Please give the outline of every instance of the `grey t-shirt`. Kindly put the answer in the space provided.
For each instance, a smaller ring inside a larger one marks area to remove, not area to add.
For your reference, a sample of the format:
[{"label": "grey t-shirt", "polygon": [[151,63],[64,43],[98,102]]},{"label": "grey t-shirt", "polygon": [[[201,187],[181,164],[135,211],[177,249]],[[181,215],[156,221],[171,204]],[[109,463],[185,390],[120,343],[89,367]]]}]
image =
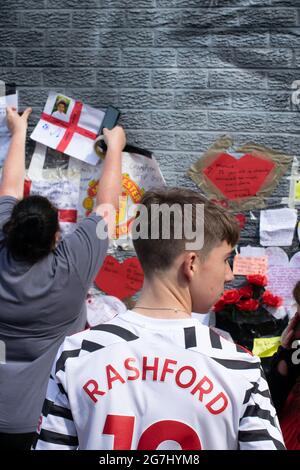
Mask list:
[{"label": "grey t-shirt", "polygon": [[[14,260],[4,245],[0,243],[0,340],[4,342],[6,350],[6,363],[0,365],[0,432],[13,433],[25,433],[35,431],[42,408],[51,367],[59,346],[65,337],[84,329],[86,320],[85,300],[87,291],[103,261],[108,247],[108,239],[100,241],[96,234],[96,225],[102,218],[94,213],[82,221],[74,232],[64,238],[53,252],[33,265]],[[3,240],[2,226],[9,219],[13,208],[17,201],[14,197],[0,197],[0,241]]]}]

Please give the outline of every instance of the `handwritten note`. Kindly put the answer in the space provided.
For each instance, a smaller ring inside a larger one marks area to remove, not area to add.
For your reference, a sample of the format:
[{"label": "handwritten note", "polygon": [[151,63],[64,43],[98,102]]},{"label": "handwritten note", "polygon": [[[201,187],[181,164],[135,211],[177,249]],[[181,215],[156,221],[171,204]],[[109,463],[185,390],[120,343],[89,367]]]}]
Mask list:
[{"label": "handwritten note", "polygon": [[226,153],[221,153],[219,156],[210,166],[206,167],[203,171],[207,177],[228,199],[232,200],[240,198],[245,198],[255,196],[265,181],[266,178],[274,167],[275,165],[273,162],[248,154],[243,155],[239,160]]},{"label": "handwritten note", "polygon": [[264,246],[290,246],[293,240],[294,232],[297,220],[297,210],[286,208],[281,209],[265,210],[260,212],[260,243]]},{"label": "handwritten note", "polygon": [[111,255],[108,255],[105,259],[102,267],[96,276],[95,283],[99,289],[108,294],[116,297],[121,300],[127,297],[130,297],[140,290],[143,284],[144,278],[143,272],[140,264],[137,258],[135,257],[130,258],[121,263]]},{"label": "handwritten note", "polygon": [[284,250],[278,247],[271,247],[266,249],[266,253],[268,257],[268,289],[275,295],[281,296],[284,300],[284,306],[287,307],[288,313],[294,304],[292,292],[295,285],[300,280],[300,252],[298,252],[289,260],[288,256],[284,251]]},{"label": "handwritten note", "polygon": [[54,204],[58,211],[60,225],[63,235],[71,232],[76,228],[77,216],[77,209],[79,197],[80,171],[80,163],[74,159],[70,159],[69,165],[68,169],[57,168],[49,169],[44,169],[43,167],[46,155],[47,149],[43,144],[37,144],[36,145],[27,174],[27,190],[30,195],[41,195],[48,198]]},{"label": "handwritten note", "polygon": [[266,275],[268,266],[268,259],[266,256],[262,257],[244,257],[240,255],[236,255],[234,258],[233,269],[233,274],[238,275],[248,275],[257,274]]}]

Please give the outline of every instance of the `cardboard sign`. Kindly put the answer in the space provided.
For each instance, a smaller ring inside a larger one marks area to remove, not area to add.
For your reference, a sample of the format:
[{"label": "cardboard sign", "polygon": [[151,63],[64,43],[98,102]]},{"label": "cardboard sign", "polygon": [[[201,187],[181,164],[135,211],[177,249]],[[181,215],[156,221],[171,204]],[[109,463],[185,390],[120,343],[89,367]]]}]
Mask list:
[{"label": "cardboard sign", "polygon": [[98,288],[107,294],[116,297],[121,300],[127,297],[131,297],[142,288],[144,280],[144,275],[140,264],[137,258],[135,257],[130,258],[121,263],[111,255],[108,255],[105,259],[102,267],[95,278],[95,283]]},{"label": "cardboard sign", "polygon": [[244,257],[240,255],[236,255],[234,258],[233,269],[233,275],[251,275],[255,274],[266,275],[268,268],[268,260],[267,256],[263,257]]},{"label": "cardboard sign", "polygon": [[260,158],[254,156],[250,154],[246,154],[239,159],[237,159],[227,153],[221,153],[217,159],[203,171],[207,178],[221,191],[224,196],[230,200],[241,198],[246,198],[255,196],[264,183],[267,177],[275,165],[273,162]]},{"label": "cardboard sign", "polygon": [[292,158],[265,146],[251,142],[246,143],[240,146],[234,146],[234,141],[232,137],[225,135],[216,140],[207,150],[190,168],[187,174],[201,189],[207,195],[209,199],[218,201],[228,208],[235,211],[248,210],[265,207],[265,199],[272,194],[280,179],[286,171]]},{"label": "cardboard sign", "polygon": [[31,136],[32,139],[65,154],[94,165],[100,160],[94,149],[94,143],[97,136],[105,115],[103,111],[91,107],[69,97],[52,92],[50,92],[43,112],[39,121]]}]

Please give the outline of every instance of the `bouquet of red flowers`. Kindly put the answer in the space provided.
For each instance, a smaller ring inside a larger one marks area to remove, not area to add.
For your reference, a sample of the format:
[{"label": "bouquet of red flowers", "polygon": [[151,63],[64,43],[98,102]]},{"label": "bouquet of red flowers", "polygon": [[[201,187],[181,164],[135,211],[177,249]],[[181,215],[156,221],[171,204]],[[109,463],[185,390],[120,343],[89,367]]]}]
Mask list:
[{"label": "bouquet of red flowers", "polygon": [[267,277],[262,275],[246,275],[247,282],[245,285],[237,289],[226,290],[223,295],[214,307],[214,312],[232,322],[256,324],[267,320],[270,318],[272,309],[278,308],[282,305],[283,301],[281,297],[274,295],[269,291],[264,289],[268,282]]}]

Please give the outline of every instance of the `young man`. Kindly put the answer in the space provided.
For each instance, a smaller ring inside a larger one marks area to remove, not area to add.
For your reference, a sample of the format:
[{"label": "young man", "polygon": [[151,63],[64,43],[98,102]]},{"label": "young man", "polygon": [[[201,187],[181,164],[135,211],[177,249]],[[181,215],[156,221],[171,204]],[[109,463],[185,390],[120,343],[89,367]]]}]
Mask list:
[{"label": "young man", "polygon": [[56,111],[52,113],[52,116],[61,120],[67,121],[68,120],[66,112],[67,112],[67,106],[65,101],[61,100],[57,103],[57,109]]},{"label": "young man", "polygon": [[[206,313],[222,294],[225,283],[234,278],[227,260],[239,237],[239,232],[235,219],[219,206],[212,204],[195,192],[186,190],[173,189],[145,193],[140,211],[145,217],[136,219],[135,234],[140,230],[146,218],[146,231],[133,242],[145,275],[144,288],[133,310],[120,315],[111,321],[66,339],[58,354],[51,375],[35,449],[138,449],[142,450],[167,449],[197,450],[204,449],[284,449],[275,411],[270,401],[269,390],[261,371],[260,360],[238,346],[227,341],[192,317],[191,312]],[[166,237],[166,207],[173,208],[176,214],[182,214],[187,206],[191,209],[189,220],[193,222],[193,230],[200,239],[201,226],[204,232],[204,245],[192,249],[189,235],[184,231],[185,237],[178,237],[178,217],[170,216],[170,234]],[[150,217],[154,206],[164,209],[164,214]],[[150,237],[152,229],[160,221],[159,233]],[[196,209],[204,206],[204,220]]]}]

